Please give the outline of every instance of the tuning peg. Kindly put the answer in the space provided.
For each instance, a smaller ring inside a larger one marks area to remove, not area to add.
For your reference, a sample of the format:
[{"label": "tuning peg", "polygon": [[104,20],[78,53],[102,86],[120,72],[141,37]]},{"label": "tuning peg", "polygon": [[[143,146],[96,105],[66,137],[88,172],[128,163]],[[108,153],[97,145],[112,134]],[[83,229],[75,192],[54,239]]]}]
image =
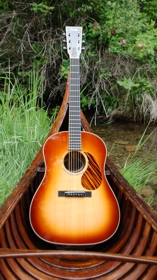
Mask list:
[{"label": "tuning peg", "polygon": [[82,51],[86,50],[85,49],[85,47],[82,47]]},{"label": "tuning peg", "polygon": [[63,36],[66,36],[66,33],[64,31]]},{"label": "tuning peg", "polygon": [[66,39],[63,39],[62,42],[66,43]]},{"label": "tuning peg", "polygon": [[67,50],[67,46],[66,48],[64,45],[63,50]]},{"label": "tuning peg", "polygon": [[85,43],[85,40],[82,40],[82,43]]},{"label": "tuning peg", "polygon": [[85,36],[85,33],[83,33],[82,36]]}]

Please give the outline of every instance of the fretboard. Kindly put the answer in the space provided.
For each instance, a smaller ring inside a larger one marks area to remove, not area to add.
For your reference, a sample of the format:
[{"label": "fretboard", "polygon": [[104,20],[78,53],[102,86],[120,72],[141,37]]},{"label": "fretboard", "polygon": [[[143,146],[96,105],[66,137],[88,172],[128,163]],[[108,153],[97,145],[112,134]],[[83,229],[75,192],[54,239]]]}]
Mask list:
[{"label": "fretboard", "polygon": [[69,90],[70,88],[69,95],[69,144],[69,150],[81,150],[81,128],[80,109],[80,72],[79,59],[77,58],[71,58],[70,61],[70,81]]}]

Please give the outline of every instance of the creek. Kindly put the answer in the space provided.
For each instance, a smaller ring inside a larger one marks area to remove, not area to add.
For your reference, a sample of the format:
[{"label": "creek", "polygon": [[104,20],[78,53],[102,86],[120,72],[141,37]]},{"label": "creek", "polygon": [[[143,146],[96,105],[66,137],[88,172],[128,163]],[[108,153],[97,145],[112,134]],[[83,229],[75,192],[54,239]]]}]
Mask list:
[{"label": "creek", "polygon": [[[123,167],[126,162],[128,158],[132,156],[139,142],[142,137],[142,144],[146,140],[142,148],[137,151],[134,155],[132,161],[133,162],[140,158],[144,156],[144,160],[146,165],[148,165],[153,162],[157,161],[157,130],[155,125],[151,125],[147,126],[143,124],[139,124],[119,121],[113,122],[107,122],[100,118],[97,121],[96,125],[92,124],[91,126],[94,133],[101,137],[105,143],[107,148],[107,153],[112,162],[114,163],[118,170]],[[153,201],[151,205],[154,210],[157,211],[157,169],[155,173],[156,177],[149,185],[149,189],[145,190],[144,198],[146,196],[148,197],[153,194]]]}]

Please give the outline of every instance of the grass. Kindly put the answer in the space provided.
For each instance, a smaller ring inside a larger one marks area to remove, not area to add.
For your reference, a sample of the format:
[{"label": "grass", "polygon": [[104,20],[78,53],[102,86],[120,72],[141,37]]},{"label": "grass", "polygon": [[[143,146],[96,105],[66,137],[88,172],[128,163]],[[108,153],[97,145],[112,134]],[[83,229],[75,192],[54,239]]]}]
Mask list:
[{"label": "grass", "polygon": [[[156,129],[150,134],[145,138],[145,134],[147,130],[148,125],[140,139],[136,149],[132,156],[128,157],[127,161],[124,163],[124,167],[119,170],[120,172],[123,176],[135,189],[138,193],[142,194],[144,189],[146,186],[150,186],[156,182],[157,180],[157,176],[156,172],[157,168],[157,160],[150,163],[147,163],[147,157],[150,155],[145,154],[145,155],[137,159],[135,159],[135,155],[136,156],[138,151],[146,142],[152,135],[155,131]],[[150,196],[146,198],[145,198],[148,204],[152,205],[153,203],[153,194],[150,194]]]},{"label": "grass", "polygon": [[142,188],[153,182],[157,179],[157,175],[155,173],[157,169],[157,161],[147,164],[146,163],[145,158],[146,160],[146,156],[144,156],[130,163],[125,165],[126,166],[121,169],[120,170],[121,174],[125,177],[128,182],[135,188],[137,192],[141,192]]},{"label": "grass", "polygon": [[[0,170],[1,177],[0,184],[0,205],[1,205],[18,182],[35,156],[43,142],[50,128],[52,121],[48,118],[47,113],[43,108],[42,96],[43,88],[43,81],[42,76],[39,76],[37,71],[33,70],[31,71],[33,72],[25,73],[29,78],[29,82],[26,87],[11,73],[4,73],[0,78],[3,82],[3,88],[0,92],[0,161],[1,159]],[[146,130],[145,130],[141,138],[134,154],[125,162],[124,166],[120,171],[121,173],[132,186],[139,192],[147,185],[157,179],[156,171],[157,169],[157,161],[147,164],[145,163],[146,155],[143,157],[145,158],[133,159],[139,148],[141,148],[149,138],[151,134],[146,138],[144,137]],[[40,96],[41,109],[37,105]],[[151,201],[151,197],[150,197],[148,202]]]},{"label": "grass", "polygon": [[29,74],[31,82],[28,87],[23,87],[18,79],[16,79],[12,73],[5,73],[0,77],[4,82],[3,88],[0,92],[0,161],[1,159],[0,170],[1,177],[0,184],[0,205],[1,205],[18,182],[32,161],[43,142],[50,128],[51,120],[49,119],[45,110],[36,106],[39,98],[39,88],[42,89],[42,80],[34,70]]},{"label": "grass", "polygon": [[[153,162],[149,164],[146,163],[146,154],[145,156],[131,162],[121,169],[120,168],[120,172],[123,176],[135,189],[140,195],[144,196],[145,199],[148,204],[156,211],[157,211],[156,202],[156,198],[154,194],[153,190],[151,186],[153,186],[155,181],[157,182],[157,177],[156,173],[157,167],[157,161]],[[148,188],[149,188],[149,191],[146,197],[144,194],[144,190]]]}]

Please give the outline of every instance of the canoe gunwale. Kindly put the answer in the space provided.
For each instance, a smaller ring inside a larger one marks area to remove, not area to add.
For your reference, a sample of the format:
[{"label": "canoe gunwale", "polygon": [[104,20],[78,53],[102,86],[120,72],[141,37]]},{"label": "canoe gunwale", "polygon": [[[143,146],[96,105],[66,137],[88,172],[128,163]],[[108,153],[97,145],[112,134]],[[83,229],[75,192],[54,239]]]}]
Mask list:
[{"label": "canoe gunwale", "polygon": [[[23,176],[13,190],[8,197],[4,202],[0,208],[0,229],[2,228],[5,222],[16,206],[19,201],[30,185],[36,175],[38,171],[38,169],[42,164],[43,162],[42,147],[41,147],[38,152],[36,156],[28,168]],[[64,101],[61,106],[58,114],[54,124],[53,125],[49,133],[48,134],[47,138],[54,134],[54,133],[58,132],[61,126],[68,109],[68,100],[69,84],[67,81],[65,94]]]},{"label": "canoe gunwale", "polygon": [[[155,279],[156,275],[157,255],[157,249],[156,245],[157,235],[157,215],[144,200],[123,177],[116,168],[109,158],[106,159],[106,165],[105,174],[118,199],[123,216],[119,228],[110,242],[110,240],[97,246],[86,251],[66,250],[61,250],[52,248],[48,248],[37,242],[39,242],[30,230],[27,212],[29,207],[31,197],[44,173],[44,169],[42,151],[41,147],[39,152],[22,178],[1,207],[0,219],[1,237],[0,262],[2,263],[2,272],[0,272],[0,278],[5,279],[69,279],[108,279],[112,280],[119,279],[133,280],[138,279]],[[65,129],[64,123],[68,111],[68,102],[69,84],[67,83],[63,102],[53,126],[50,131],[49,136]],[[90,127],[81,110],[81,119],[82,129],[86,131],[92,132]],[[22,277],[26,274],[26,278],[19,278]],[[14,274],[13,268],[17,273]]]},{"label": "canoe gunwale", "polygon": [[[136,208],[145,218],[155,231],[157,231],[157,215],[154,211],[145,201],[135,190],[125,179],[119,172],[107,156],[106,163],[106,168],[107,166],[106,174],[110,176],[114,180],[117,186],[124,194]],[[9,216],[13,210],[16,206],[16,205],[23,195],[38,172],[38,169],[40,169],[43,162],[42,147],[39,150],[39,151],[29,167],[19,182],[5,201],[1,207],[0,216],[0,229],[2,227]],[[63,121],[68,109],[68,102],[69,84],[67,81],[65,94],[64,98],[64,102],[62,104],[56,119],[47,137],[47,138],[51,135],[59,131]],[[81,110],[81,121],[83,129],[86,131],[92,132],[91,128],[89,124],[84,116],[83,112]]]},{"label": "canoe gunwale", "polygon": [[[112,177],[113,181],[115,177],[116,178],[116,182],[115,183],[119,189],[123,192],[126,197],[134,206],[142,215],[153,228],[157,233],[157,215],[155,212],[146,202],[141,196],[141,195],[136,192],[136,191],[126,180],[120,173],[116,168],[114,164],[111,162],[109,158],[107,158],[106,165],[110,173],[110,177]],[[125,189],[124,187],[125,185]]]}]

